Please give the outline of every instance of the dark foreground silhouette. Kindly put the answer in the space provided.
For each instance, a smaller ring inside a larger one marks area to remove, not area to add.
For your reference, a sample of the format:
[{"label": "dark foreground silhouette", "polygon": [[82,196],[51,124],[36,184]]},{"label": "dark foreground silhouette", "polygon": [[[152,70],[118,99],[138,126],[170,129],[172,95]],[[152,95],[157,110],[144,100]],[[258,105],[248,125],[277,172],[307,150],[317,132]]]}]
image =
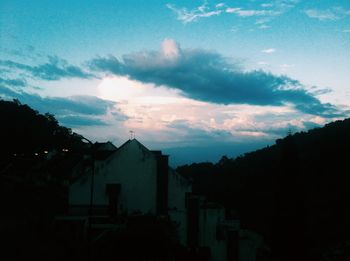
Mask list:
[{"label": "dark foreground silhouette", "polygon": [[187,177],[191,177],[193,181],[193,190],[223,204],[228,208],[233,210],[240,218],[242,226],[253,230],[263,235],[272,257],[278,260],[350,260],[350,188],[349,162],[350,156],[350,119],[329,123],[322,128],[318,128],[305,132],[291,134],[284,138],[277,140],[275,145],[243,155],[235,159],[230,159],[224,156],[218,163],[198,163],[178,167],[177,171]]},{"label": "dark foreground silhouette", "polygon": [[[230,214],[239,217],[243,227],[254,231],[264,236],[265,248],[258,255],[257,260],[350,260],[350,180],[348,172],[348,162],[350,158],[350,119],[329,124],[324,127],[301,133],[297,133],[276,141],[275,145],[232,159],[224,157],[217,163],[198,163],[180,167],[176,170],[186,177],[192,179],[194,191],[224,205]],[[17,101],[12,102],[0,100],[0,118],[2,122],[0,134],[3,139],[0,149],[0,199],[1,213],[0,220],[1,258],[8,255],[19,260],[31,257],[38,259],[61,260],[65,258],[106,260],[110,259],[127,260],[205,260],[204,256],[192,253],[180,245],[175,236],[176,226],[168,220],[160,220],[152,216],[129,217],[120,223],[124,226],[103,235],[96,243],[83,239],[72,230],[62,229],[58,226],[54,226],[54,217],[63,213],[67,207],[67,193],[65,183],[70,179],[66,170],[72,167],[87,150],[87,144],[81,141],[81,136],[64,127],[60,126],[54,116],[49,114],[42,115]],[[54,157],[47,161],[51,151],[57,151]]]}]

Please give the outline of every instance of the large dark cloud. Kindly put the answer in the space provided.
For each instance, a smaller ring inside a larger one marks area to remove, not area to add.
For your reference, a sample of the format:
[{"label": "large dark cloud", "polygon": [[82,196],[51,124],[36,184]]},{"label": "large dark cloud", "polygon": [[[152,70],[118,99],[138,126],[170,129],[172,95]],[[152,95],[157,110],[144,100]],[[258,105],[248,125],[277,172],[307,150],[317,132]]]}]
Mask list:
[{"label": "large dark cloud", "polygon": [[263,71],[245,71],[237,64],[233,63],[221,55],[215,52],[198,49],[181,49],[176,43],[171,40],[166,40],[163,44],[161,51],[143,52],[125,55],[120,59],[113,56],[103,57],[97,57],[89,62],[90,68],[93,70],[112,74],[116,75],[127,76],[132,79],[148,83],[152,83],[158,86],[164,85],[176,89],[181,90],[184,96],[203,101],[221,104],[236,104],[269,105],[279,106],[287,104],[293,104],[295,108],[305,113],[330,117],[340,116],[338,110],[330,104],[323,104],[311,93],[307,91],[301,83],[286,76],[279,76]]},{"label": "large dark cloud", "polygon": [[17,99],[22,103],[28,105],[42,113],[50,112],[55,115],[58,120],[69,127],[92,125],[108,125],[100,117],[106,115],[108,111],[112,112],[113,117],[117,120],[127,119],[128,118],[119,111],[115,109],[115,102],[102,99],[92,96],[73,96],[65,98],[61,97],[42,97],[38,95],[20,91],[15,91],[0,85],[0,98],[9,99]]},{"label": "large dark cloud", "polygon": [[37,79],[47,80],[51,81],[52,80],[58,80],[64,78],[81,78],[85,79],[95,77],[90,73],[84,71],[84,70],[77,66],[69,64],[66,60],[58,58],[57,56],[48,56],[48,62],[42,64],[36,65],[29,65],[8,60],[0,60],[0,66],[4,68],[14,70],[13,72],[21,71]]}]

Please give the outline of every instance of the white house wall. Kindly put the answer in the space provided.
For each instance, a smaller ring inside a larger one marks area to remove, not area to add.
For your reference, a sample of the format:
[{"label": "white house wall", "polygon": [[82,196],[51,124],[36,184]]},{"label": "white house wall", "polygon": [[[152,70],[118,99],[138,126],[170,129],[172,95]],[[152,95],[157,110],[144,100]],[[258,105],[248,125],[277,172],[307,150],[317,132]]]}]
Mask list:
[{"label": "white house wall", "polygon": [[227,259],[227,244],[226,240],[222,240],[218,241],[216,234],[217,229],[217,225],[225,219],[225,212],[223,208],[201,208],[199,215],[199,247],[210,247],[211,253],[211,261],[222,261]]},{"label": "white house wall", "polygon": [[[131,140],[114,153],[104,162],[95,162],[96,169],[94,179],[94,192],[93,205],[108,205],[108,198],[106,194],[106,184],[121,184],[120,200],[120,208],[130,214],[134,212],[151,213],[156,214],[156,185],[157,165],[155,156],[135,140]],[[90,201],[90,194],[91,174],[90,178],[85,180],[85,182],[77,182],[71,186],[70,195],[70,205],[88,205]]]},{"label": "white house wall", "polygon": [[178,233],[180,242],[185,246],[187,242],[187,222],[186,197],[186,193],[192,191],[192,187],[188,180],[185,179],[173,170],[169,168],[168,175],[168,207],[169,211],[168,212],[171,219],[178,224]]}]

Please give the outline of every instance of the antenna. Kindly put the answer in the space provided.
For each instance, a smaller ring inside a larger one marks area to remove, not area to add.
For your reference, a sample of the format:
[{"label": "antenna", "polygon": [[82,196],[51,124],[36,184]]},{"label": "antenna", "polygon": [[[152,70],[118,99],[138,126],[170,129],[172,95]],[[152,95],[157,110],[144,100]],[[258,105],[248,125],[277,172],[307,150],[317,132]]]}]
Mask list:
[{"label": "antenna", "polygon": [[135,139],[135,135],[134,131],[131,130],[129,131],[130,135],[130,140]]}]

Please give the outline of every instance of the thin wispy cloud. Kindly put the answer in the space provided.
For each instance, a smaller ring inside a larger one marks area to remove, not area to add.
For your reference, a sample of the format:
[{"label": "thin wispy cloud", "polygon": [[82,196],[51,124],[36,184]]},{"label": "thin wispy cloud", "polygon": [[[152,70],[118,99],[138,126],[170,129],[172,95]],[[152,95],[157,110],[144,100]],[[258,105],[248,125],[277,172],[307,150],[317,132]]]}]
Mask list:
[{"label": "thin wispy cloud", "polygon": [[220,8],[225,6],[225,3],[220,3],[215,5],[216,8]]},{"label": "thin wispy cloud", "polygon": [[280,68],[283,73],[287,72],[288,70],[295,67],[295,65],[293,64],[282,64],[278,66],[280,67]]},{"label": "thin wispy cloud", "polygon": [[258,61],[258,65],[263,65],[264,66],[269,65],[269,63],[264,61],[260,61],[259,63]]},{"label": "thin wispy cloud", "polygon": [[279,11],[271,10],[245,10],[241,8],[228,8],[224,11],[227,13],[230,13],[235,14],[241,17],[245,17],[262,16],[277,16],[281,14]]},{"label": "thin wispy cloud", "polygon": [[43,113],[49,112],[54,114],[60,122],[69,126],[106,125],[109,123],[103,120],[103,117],[110,112],[114,113],[114,118],[126,120],[127,116],[123,115],[116,107],[117,106],[116,102],[99,98],[97,97],[85,95],[65,97],[43,97],[37,94],[33,94],[22,91],[15,91],[5,87],[3,87],[0,82],[0,97],[7,99],[17,99],[24,104],[28,104],[35,109]]},{"label": "thin wispy cloud", "polygon": [[245,18],[260,17],[255,24],[259,24],[258,29],[266,29],[271,26],[265,24],[277,17],[281,15],[288,11],[296,5],[300,0],[276,0],[270,3],[266,3],[262,4],[255,9],[247,9],[240,6],[232,6],[229,4],[223,2],[215,5],[210,6],[208,1],[204,1],[203,4],[195,8],[189,10],[185,7],[177,7],[172,4],[167,4],[166,7],[171,10],[176,14],[177,19],[185,24],[192,22],[197,21],[202,18],[206,18],[226,14],[228,15],[231,14],[241,18]]},{"label": "thin wispy cloud", "polygon": [[258,26],[259,29],[264,29],[262,30],[267,29],[271,28],[272,27],[265,24],[263,24]]},{"label": "thin wispy cloud", "polygon": [[25,87],[27,85],[27,81],[25,79],[19,78],[14,79],[12,78],[6,78],[0,77],[0,85],[2,85],[12,87]]},{"label": "thin wispy cloud", "polygon": [[230,32],[235,33],[239,31],[240,29],[240,27],[238,26],[232,26],[230,30]]},{"label": "thin wispy cloud", "polygon": [[267,54],[271,54],[276,52],[276,49],[274,48],[268,48],[261,51],[262,52]]},{"label": "thin wispy cloud", "polygon": [[58,115],[58,121],[67,126],[73,127],[92,126],[106,126],[109,124],[108,123],[100,119],[100,118],[88,116],[78,115]]},{"label": "thin wispy cloud", "polygon": [[228,62],[226,58],[217,53],[205,50],[197,49],[183,49],[173,41],[172,48],[176,48],[177,57],[168,58],[164,50],[164,43],[162,50],[157,52],[153,51],[138,53],[134,53],[126,55],[120,60],[113,56],[96,58],[90,61],[90,68],[93,70],[115,75],[120,76],[126,76],[132,79],[146,83],[151,83],[157,86],[163,86],[181,91],[182,95],[189,98],[201,101],[219,104],[240,104],[263,105],[281,106],[289,103],[294,105],[297,110],[308,113],[330,117],[337,115],[337,109],[333,106],[329,104],[323,104],[305,89],[301,83],[285,76],[278,76],[262,71],[254,71],[246,72],[240,68],[243,66],[239,63]]},{"label": "thin wispy cloud", "polygon": [[261,7],[265,8],[269,8],[273,6],[273,4],[271,3],[264,3],[260,5],[262,6]]},{"label": "thin wispy cloud", "polygon": [[194,9],[190,10],[186,8],[178,8],[174,5],[170,4],[167,4],[166,7],[173,11],[177,16],[177,19],[181,21],[186,24],[187,23],[197,21],[198,19],[207,17],[216,16],[222,13],[223,11],[224,4],[222,3],[218,4],[212,9],[208,6],[208,2],[206,0],[203,4]]},{"label": "thin wispy cloud", "polygon": [[334,21],[340,19],[340,17],[335,13],[330,10],[325,10],[307,9],[309,10],[305,10],[305,14],[310,18],[319,19],[317,20],[324,21],[329,20]]},{"label": "thin wispy cloud", "polygon": [[30,65],[22,63],[9,60],[0,60],[0,68],[10,69],[14,72],[19,72],[24,73],[34,78],[44,80],[53,81],[65,78],[78,78],[87,79],[95,77],[90,73],[86,72],[78,66],[72,65],[67,62],[67,61],[56,56],[48,56],[48,62],[42,64],[36,65]]},{"label": "thin wispy cloud", "polygon": [[308,9],[303,12],[310,18],[317,19],[321,21],[334,21],[342,19],[348,16],[350,16],[350,10],[345,9],[342,7],[335,7],[328,9],[324,10],[318,9]]},{"label": "thin wispy cloud", "polygon": [[264,24],[270,21],[270,18],[261,18],[257,20],[256,20],[255,24],[260,25]]},{"label": "thin wispy cloud", "polygon": [[227,139],[228,140],[232,138],[232,133],[227,130],[211,128],[202,126],[194,127],[192,122],[187,120],[176,120],[167,124],[167,128],[173,129],[177,132],[181,131],[180,135],[181,134],[185,140],[191,140],[197,143],[198,142],[204,142],[205,140],[212,139],[219,140],[217,139],[223,140]]}]

